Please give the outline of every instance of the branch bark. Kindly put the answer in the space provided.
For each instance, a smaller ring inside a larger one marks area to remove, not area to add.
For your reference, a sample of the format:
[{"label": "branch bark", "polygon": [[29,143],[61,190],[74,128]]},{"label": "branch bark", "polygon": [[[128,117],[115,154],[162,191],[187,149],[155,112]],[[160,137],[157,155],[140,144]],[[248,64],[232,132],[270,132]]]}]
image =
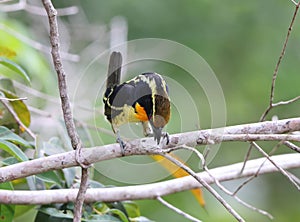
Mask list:
[{"label": "branch bark", "polygon": [[[181,178],[160,182],[150,184],[118,187],[96,188],[88,189],[86,194],[85,201],[86,203],[90,203],[98,201],[110,202],[126,200],[151,199],[155,199],[159,197],[186,190],[197,188],[202,186],[191,176],[187,176]],[[18,191],[0,190],[0,203],[5,204],[41,204],[62,203],[66,203],[71,201],[75,201],[78,189],[60,189],[58,190]],[[214,183],[216,178],[220,182],[253,176],[257,173],[257,169],[264,163],[258,174],[260,175],[274,172],[278,172],[278,168],[264,158],[257,159],[248,161],[246,167],[241,175],[240,172],[243,162],[238,163],[222,167],[214,168],[209,171],[213,178],[206,172],[196,173],[200,178],[210,184]],[[279,166],[284,169],[300,168],[300,154],[281,154],[283,155],[272,156],[271,159]]]},{"label": "branch bark", "polygon": [[66,80],[66,76],[61,59],[60,52],[60,48],[58,26],[56,16],[57,16],[57,12],[53,5],[52,6],[51,0],[42,0],[47,13],[49,21],[50,31],[50,35],[51,51],[54,67],[56,71],[58,79],[58,84],[61,101],[62,110],[65,123],[68,134],[71,140],[72,146],[74,150],[81,147],[81,142],[78,135],[76,131],[70,104],[69,100]]},{"label": "branch bark", "polygon": [[52,3],[51,0],[42,0],[45,9],[47,13],[49,22],[50,30],[50,34],[51,52],[54,66],[57,74],[58,80],[58,85],[60,96],[62,109],[64,120],[68,134],[70,138],[72,146],[75,151],[75,158],[77,162],[82,168],[80,187],[75,203],[74,210],[74,222],[78,222],[81,221],[82,209],[83,204],[85,195],[88,185],[88,165],[86,164],[80,159],[81,155],[82,143],[76,130],[75,125],[73,118],[71,107],[68,95],[66,76],[63,66],[60,54],[59,40],[59,36],[57,20],[57,12]]},{"label": "branch bark", "polygon": [[[186,145],[192,146],[199,145],[214,144],[233,140],[234,134],[242,141],[240,134],[244,134],[246,135],[243,141],[249,141],[252,135],[255,134],[256,140],[274,140],[281,141],[287,137],[290,141],[299,139],[300,135],[293,135],[281,134],[284,133],[289,133],[300,130],[300,118],[292,118],[275,121],[270,121],[248,124],[232,126],[216,129],[201,130],[177,134],[170,135],[170,142],[168,146],[158,147],[153,140],[153,138],[146,138],[134,140],[127,143],[125,155],[142,155],[159,154],[175,147]],[[57,170],[65,168],[77,166],[78,165],[75,158],[75,151],[71,151],[64,153],[58,154],[47,157],[32,160],[0,168],[0,182],[4,182],[37,174],[51,170]],[[82,149],[82,155],[86,161],[86,164],[90,164],[101,161],[120,157],[122,156],[119,144],[112,144],[102,146]],[[222,136],[222,132],[229,136],[227,138]],[[260,134],[266,135],[261,137]]]}]

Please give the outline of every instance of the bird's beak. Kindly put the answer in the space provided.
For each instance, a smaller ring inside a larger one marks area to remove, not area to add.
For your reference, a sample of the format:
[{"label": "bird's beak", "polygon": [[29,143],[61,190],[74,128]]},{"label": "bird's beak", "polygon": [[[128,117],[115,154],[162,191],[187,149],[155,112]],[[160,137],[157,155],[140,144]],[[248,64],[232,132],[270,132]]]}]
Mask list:
[{"label": "bird's beak", "polygon": [[162,127],[155,127],[153,123],[154,122],[150,120],[149,122],[150,122],[151,127],[153,131],[154,140],[158,142],[156,143],[159,144],[161,139],[162,131]]}]

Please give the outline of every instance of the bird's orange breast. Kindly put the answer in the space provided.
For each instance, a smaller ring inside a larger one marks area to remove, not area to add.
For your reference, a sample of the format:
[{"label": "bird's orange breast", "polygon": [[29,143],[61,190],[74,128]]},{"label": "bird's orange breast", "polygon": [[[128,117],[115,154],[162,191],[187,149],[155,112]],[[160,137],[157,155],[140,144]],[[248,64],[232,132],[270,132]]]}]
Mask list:
[{"label": "bird's orange breast", "polygon": [[135,116],[136,118],[143,122],[148,121],[148,117],[146,112],[144,108],[145,107],[143,107],[138,103],[136,103],[135,106],[135,113],[136,111]]}]

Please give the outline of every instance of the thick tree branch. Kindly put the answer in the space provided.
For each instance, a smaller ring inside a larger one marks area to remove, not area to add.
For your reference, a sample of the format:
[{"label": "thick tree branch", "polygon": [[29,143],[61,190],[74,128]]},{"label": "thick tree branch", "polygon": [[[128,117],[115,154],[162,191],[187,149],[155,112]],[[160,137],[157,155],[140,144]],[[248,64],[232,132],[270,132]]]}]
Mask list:
[{"label": "thick tree branch", "polygon": [[[238,134],[236,138],[242,139],[240,135],[241,133],[246,135],[243,141],[250,141],[254,136],[256,140],[274,140],[281,141],[287,137],[290,141],[299,139],[300,135],[282,135],[282,133],[288,133],[300,130],[300,118],[293,118],[275,121],[270,121],[248,124],[225,127],[225,128],[194,131],[183,133],[170,135],[170,142],[168,146],[164,146],[162,147],[165,152],[172,148],[184,145],[192,146],[197,145],[215,144],[227,141],[233,141],[234,134]],[[47,157],[32,160],[0,168],[0,182],[8,181],[33,175],[51,170],[55,170],[77,166],[78,165],[75,159],[75,152],[73,151],[58,154]],[[109,159],[117,158],[122,156],[119,144],[110,144],[102,146],[82,149],[82,155],[86,161],[87,164],[91,164],[97,162]],[[125,154],[126,155],[141,155],[158,154],[162,153],[161,147],[156,146],[152,138],[145,138],[141,139],[133,140],[125,144],[127,148]],[[226,133],[224,137],[222,136],[221,132]],[[255,135],[253,134],[264,134],[262,135]]]},{"label": "thick tree branch", "polygon": [[[119,187],[95,188],[87,190],[85,202],[89,203],[99,201],[109,202],[126,200],[149,199],[155,199],[159,197],[186,190],[197,188],[202,186],[191,176],[187,176],[181,178],[160,182],[150,184]],[[76,200],[78,189],[60,189],[58,190],[21,191],[0,190],[0,203],[7,204],[40,204],[65,203]],[[270,161],[265,162],[266,158],[260,158],[258,159],[248,161],[244,171],[240,175],[240,168],[242,167],[243,163],[232,164],[232,165],[210,169],[209,172],[213,177],[211,177],[207,172],[203,172],[196,174],[209,184],[215,183],[215,179],[220,182],[253,176],[257,173],[257,169],[264,163],[259,172],[260,175],[279,171]],[[286,170],[300,167],[300,154],[284,154],[282,155],[272,156],[271,158],[277,165]]]}]

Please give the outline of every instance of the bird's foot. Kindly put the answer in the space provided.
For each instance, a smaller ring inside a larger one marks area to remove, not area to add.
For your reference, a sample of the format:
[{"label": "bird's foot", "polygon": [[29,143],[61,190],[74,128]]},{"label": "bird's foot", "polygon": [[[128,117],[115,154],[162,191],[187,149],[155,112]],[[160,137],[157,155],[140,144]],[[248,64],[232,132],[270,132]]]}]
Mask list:
[{"label": "bird's foot", "polygon": [[162,132],[162,135],[163,139],[166,139],[166,145],[168,145],[170,141],[169,137],[170,139],[168,132]]},{"label": "bird's foot", "polygon": [[125,156],[125,153],[126,145],[122,139],[118,137],[116,141],[116,142],[120,144],[120,147],[122,156]]},{"label": "bird's foot", "polygon": [[[169,138],[170,138],[168,133],[166,132],[162,132],[162,135],[161,135],[163,139],[166,139],[166,145],[168,145],[170,140]],[[144,136],[148,137],[155,137],[154,133],[150,133]],[[153,139],[156,141],[159,139],[155,138]],[[159,145],[159,142],[158,143]]]}]

